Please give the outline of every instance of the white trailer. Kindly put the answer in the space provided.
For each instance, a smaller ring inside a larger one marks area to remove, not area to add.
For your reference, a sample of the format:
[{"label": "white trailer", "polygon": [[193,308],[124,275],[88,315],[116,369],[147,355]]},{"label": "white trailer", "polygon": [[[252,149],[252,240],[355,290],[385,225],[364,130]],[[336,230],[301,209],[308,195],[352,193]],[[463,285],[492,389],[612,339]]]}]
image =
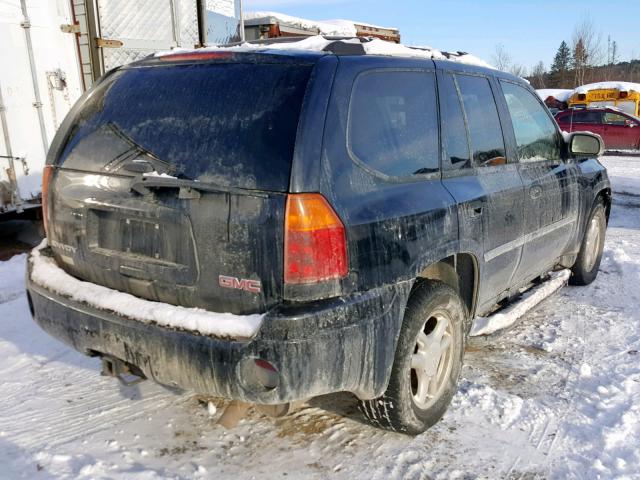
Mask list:
[{"label": "white trailer", "polygon": [[79,96],[98,78],[108,70],[156,52],[177,47],[193,48],[209,44],[242,40],[241,0],[1,0],[0,8],[0,220],[38,211],[42,170],[49,144],[61,122]]}]

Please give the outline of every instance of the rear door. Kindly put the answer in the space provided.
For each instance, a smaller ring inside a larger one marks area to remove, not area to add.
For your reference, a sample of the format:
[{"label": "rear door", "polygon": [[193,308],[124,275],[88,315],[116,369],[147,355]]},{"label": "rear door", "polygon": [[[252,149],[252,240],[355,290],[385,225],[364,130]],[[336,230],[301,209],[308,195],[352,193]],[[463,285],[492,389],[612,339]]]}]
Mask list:
[{"label": "rear door", "polygon": [[496,296],[508,289],[520,258],[522,244],[524,199],[523,186],[516,164],[507,160],[507,154],[501,125],[490,79],[484,76],[440,72],[439,83],[444,157],[443,164],[443,183],[457,201],[461,242],[471,245],[475,242],[480,243],[482,273],[479,301],[480,307],[492,303]]},{"label": "rear door", "polygon": [[568,132],[581,131],[587,131],[601,135],[606,143],[604,127],[602,121],[602,110],[594,110],[584,109],[582,110],[571,110],[565,114],[559,119],[559,123],[562,129]]},{"label": "rear door", "polygon": [[280,300],[282,291],[284,205],[288,188],[300,111],[313,65],[291,61],[262,63],[255,59],[242,63],[207,62],[168,64],[157,60],[152,66],[125,68],[111,75],[94,90],[66,131],[59,132],[61,148],[53,153],[57,169],[52,187],[50,243],[61,266],[76,277],[148,299],[185,306],[239,314],[261,312]]},{"label": "rear door", "polygon": [[521,85],[509,81],[501,80],[500,85],[510,118],[519,162],[519,168],[525,190],[524,229],[525,236],[522,257],[516,276],[517,281],[527,281],[543,273],[545,268],[549,268],[565,251],[577,225],[578,200],[578,173],[575,164],[565,162],[561,157],[562,138],[550,115],[537,96]]}]

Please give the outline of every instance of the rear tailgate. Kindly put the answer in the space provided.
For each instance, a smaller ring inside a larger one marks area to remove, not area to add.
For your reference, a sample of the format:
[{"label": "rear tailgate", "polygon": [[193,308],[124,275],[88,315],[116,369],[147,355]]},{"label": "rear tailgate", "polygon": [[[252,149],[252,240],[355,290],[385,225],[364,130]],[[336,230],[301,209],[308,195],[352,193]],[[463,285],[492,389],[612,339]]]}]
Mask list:
[{"label": "rear tailgate", "polygon": [[312,66],[290,63],[206,62],[126,68],[113,74],[90,95],[70,127],[57,159],[49,196],[49,239],[59,265],[76,277],[145,298],[183,306],[240,314],[263,312],[281,299],[283,286],[283,220],[298,120]]}]

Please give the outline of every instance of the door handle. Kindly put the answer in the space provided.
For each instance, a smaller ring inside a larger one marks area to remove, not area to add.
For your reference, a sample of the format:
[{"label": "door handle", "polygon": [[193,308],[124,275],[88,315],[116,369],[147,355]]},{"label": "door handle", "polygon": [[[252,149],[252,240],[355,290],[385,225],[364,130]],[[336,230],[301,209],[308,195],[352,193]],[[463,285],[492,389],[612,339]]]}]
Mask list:
[{"label": "door handle", "polygon": [[471,202],[467,204],[467,209],[470,217],[474,218],[475,217],[482,215],[483,209],[483,202],[481,201],[474,201],[476,202]]},{"label": "door handle", "polygon": [[535,199],[539,198],[542,194],[543,190],[542,186],[538,185],[533,185],[529,190],[529,194],[530,198]]}]

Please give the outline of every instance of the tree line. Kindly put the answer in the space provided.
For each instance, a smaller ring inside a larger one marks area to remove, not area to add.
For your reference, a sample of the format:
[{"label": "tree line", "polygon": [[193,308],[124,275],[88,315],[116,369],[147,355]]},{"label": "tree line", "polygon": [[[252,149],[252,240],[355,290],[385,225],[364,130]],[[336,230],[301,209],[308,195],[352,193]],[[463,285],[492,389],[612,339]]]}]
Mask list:
[{"label": "tree line", "polygon": [[584,84],[610,80],[636,82],[640,83],[640,60],[620,61],[617,42],[608,36],[605,43],[602,36],[590,18],[585,18],[575,26],[571,39],[567,41],[563,40],[560,44],[548,71],[543,61],[539,61],[528,73],[523,66],[512,61],[511,57],[502,45],[497,45],[492,59],[494,65],[497,69],[508,71],[516,75],[527,78],[534,88],[553,88],[572,89]]}]

